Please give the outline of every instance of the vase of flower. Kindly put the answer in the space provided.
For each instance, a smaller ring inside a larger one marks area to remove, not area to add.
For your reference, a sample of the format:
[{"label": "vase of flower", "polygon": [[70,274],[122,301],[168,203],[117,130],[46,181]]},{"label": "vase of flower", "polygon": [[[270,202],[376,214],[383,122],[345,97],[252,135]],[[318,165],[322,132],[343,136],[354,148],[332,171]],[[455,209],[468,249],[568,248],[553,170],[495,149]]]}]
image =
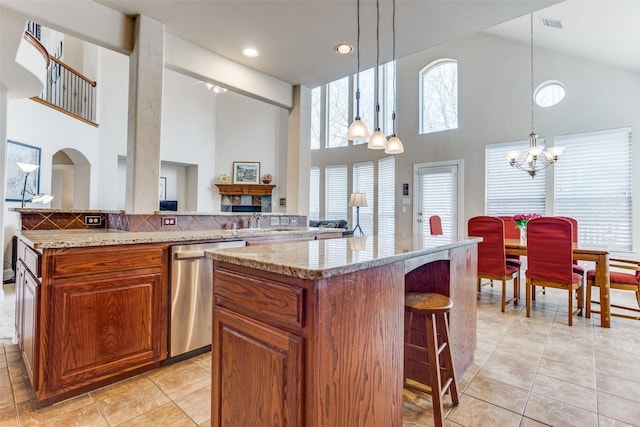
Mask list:
[{"label": "vase of flower", "polygon": [[520,239],[522,243],[525,243],[527,239],[527,226],[528,222],[532,219],[541,217],[541,215],[536,213],[531,214],[520,214],[514,215],[512,219],[516,223],[516,227],[520,230]]},{"label": "vase of flower", "polygon": [[272,181],[272,175],[270,174],[266,174],[262,176],[262,180],[263,184],[270,184]]}]

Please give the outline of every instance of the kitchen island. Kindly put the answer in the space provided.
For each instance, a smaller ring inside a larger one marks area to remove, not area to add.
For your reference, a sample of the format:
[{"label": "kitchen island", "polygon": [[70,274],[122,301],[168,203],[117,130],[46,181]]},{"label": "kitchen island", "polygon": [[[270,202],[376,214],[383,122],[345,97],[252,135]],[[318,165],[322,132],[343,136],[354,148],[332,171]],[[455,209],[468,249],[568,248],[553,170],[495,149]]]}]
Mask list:
[{"label": "kitchen island", "polygon": [[226,249],[206,253],[214,262],[214,285],[211,425],[216,426],[236,425],[267,426],[364,426],[399,427],[402,423],[404,289],[437,292],[450,296],[456,302],[450,316],[451,338],[455,367],[460,378],[473,361],[476,332],[477,239],[448,240],[439,236],[375,236]]}]

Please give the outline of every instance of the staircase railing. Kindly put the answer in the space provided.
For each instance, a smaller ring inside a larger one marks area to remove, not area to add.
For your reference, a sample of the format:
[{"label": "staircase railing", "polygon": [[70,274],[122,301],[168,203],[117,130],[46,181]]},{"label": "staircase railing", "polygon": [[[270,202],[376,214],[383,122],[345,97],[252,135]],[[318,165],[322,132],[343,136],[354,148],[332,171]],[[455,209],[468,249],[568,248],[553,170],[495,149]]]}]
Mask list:
[{"label": "staircase railing", "polygon": [[[96,82],[89,79],[59,59],[62,53],[61,49],[57,56],[48,55],[50,60],[47,70],[47,82],[42,93],[36,97],[30,98],[36,101],[97,127],[96,118]],[[26,37],[33,38],[40,40],[41,26],[29,21],[27,25]]]}]

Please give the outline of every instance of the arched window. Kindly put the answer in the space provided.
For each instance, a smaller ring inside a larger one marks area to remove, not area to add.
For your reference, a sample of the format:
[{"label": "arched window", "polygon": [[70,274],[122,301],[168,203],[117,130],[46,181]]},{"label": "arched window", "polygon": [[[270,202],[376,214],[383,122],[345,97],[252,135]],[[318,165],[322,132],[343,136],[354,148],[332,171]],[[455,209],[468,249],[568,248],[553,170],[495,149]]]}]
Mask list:
[{"label": "arched window", "polygon": [[421,70],[420,75],[420,133],[430,133],[458,128],[458,94],[457,71],[457,61],[450,59],[441,59],[431,63]]}]

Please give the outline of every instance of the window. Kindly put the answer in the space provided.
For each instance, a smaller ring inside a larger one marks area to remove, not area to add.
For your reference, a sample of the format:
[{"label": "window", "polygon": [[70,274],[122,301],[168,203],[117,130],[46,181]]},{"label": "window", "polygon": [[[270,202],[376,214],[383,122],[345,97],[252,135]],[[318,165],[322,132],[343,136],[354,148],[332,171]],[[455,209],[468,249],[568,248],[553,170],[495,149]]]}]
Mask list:
[{"label": "window", "polygon": [[[366,194],[367,202],[368,207],[360,207],[360,225],[364,233],[371,236],[374,232],[374,222],[373,218],[374,208],[374,162],[353,163],[353,188],[352,192],[360,192]],[[352,225],[355,226],[356,222],[356,208],[352,208],[353,215]]]},{"label": "window", "polygon": [[378,234],[386,234],[395,233],[395,158],[391,156],[382,159],[378,161]]},{"label": "window", "polygon": [[[486,215],[496,216],[503,215],[513,215],[519,213],[534,213],[545,214],[545,194],[546,170],[539,171],[533,179],[526,173],[511,166],[506,157],[507,152],[513,150],[526,150],[528,146],[528,140],[508,143],[487,145],[485,149],[485,209]],[[537,145],[543,145],[544,141],[539,137]]]},{"label": "window", "polygon": [[563,100],[565,96],[565,89],[561,82],[555,81],[548,81],[539,85],[536,89],[534,93],[534,98],[537,105],[543,107],[549,107],[557,104]]},{"label": "window", "polygon": [[317,167],[310,167],[310,182],[309,205],[309,219],[320,220],[320,197],[319,193],[320,187],[320,169]]},{"label": "window", "polygon": [[431,216],[437,215],[441,218],[443,233],[446,236],[457,237],[457,201],[458,197],[457,190],[457,173],[458,165],[452,165],[430,166],[426,165],[418,168],[418,198],[417,196],[418,209],[422,216],[422,223],[420,223],[420,233],[429,235],[431,232],[429,221]]},{"label": "window", "polygon": [[346,164],[345,165],[329,166],[325,168],[325,214],[324,219],[331,220],[348,219],[348,207],[347,176],[348,172]]},{"label": "window", "polygon": [[420,76],[420,107],[421,111],[420,118],[420,133],[428,133],[454,129],[458,129],[458,95],[457,72],[457,61],[449,59],[443,59],[430,64],[421,71]]},{"label": "window", "polygon": [[[579,242],[586,246],[606,247],[609,251],[632,251],[632,149],[630,128],[617,129],[555,137],[555,145],[565,147],[565,151],[554,167],[554,202],[556,215],[573,217],[578,220]],[[606,155],[596,155],[604,146],[606,151]]]},{"label": "window", "polygon": [[321,109],[322,105],[321,100],[322,88],[318,87],[311,91],[311,104],[310,111],[311,109],[310,132],[310,149],[319,149],[321,146],[320,142],[321,140]]},{"label": "window", "polygon": [[344,78],[333,82],[328,85],[327,107],[328,117],[328,127],[327,148],[348,146],[347,134],[349,123],[349,77]]}]

